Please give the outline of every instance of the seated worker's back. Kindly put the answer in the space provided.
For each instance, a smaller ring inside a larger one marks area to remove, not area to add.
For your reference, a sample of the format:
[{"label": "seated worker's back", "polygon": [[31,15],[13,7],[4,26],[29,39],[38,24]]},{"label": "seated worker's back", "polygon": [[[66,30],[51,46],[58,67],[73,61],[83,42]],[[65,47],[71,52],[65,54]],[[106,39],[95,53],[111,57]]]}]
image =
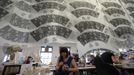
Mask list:
[{"label": "seated worker's back", "polygon": [[96,66],[97,74],[98,75],[120,75],[119,71],[113,66],[113,62],[112,57],[113,56],[115,55],[110,52],[106,52],[104,53],[100,56],[97,56],[95,59],[94,65]]}]

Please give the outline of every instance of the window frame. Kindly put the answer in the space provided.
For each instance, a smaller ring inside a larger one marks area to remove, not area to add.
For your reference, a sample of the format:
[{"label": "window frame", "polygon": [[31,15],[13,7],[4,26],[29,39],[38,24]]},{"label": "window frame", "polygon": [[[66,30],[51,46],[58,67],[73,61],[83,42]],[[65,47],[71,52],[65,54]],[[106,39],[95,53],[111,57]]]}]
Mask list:
[{"label": "window frame", "polygon": [[[52,46],[48,46],[44,47],[46,46],[41,46],[40,54],[40,59],[43,64],[48,64],[46,65],[50,64],[52,61],[53,52],[53,47]],[[43,58],[46,56],[41,55],[43,53],[47,53],[48,54],[46,58]],[[48,62],[43,62],[43,59],[45,61],[49,61],[50,59],[50,63],[49,62],[47,63]],[[51,47],[52,51],[49,51],[49,47],[50,49]],[[46,48],[45,49],[43,52],[42,48]],[[51,57],[49,57],[49,54],[51,54]]]}]

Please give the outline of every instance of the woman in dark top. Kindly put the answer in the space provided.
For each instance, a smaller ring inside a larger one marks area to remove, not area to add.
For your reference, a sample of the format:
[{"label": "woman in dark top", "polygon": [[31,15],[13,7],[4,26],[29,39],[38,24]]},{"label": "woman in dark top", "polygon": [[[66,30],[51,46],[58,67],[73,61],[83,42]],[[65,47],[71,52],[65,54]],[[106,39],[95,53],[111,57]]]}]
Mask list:
[{"label": "woman in dark top", "polygon": [[69,54],[69,53],[66,47],[62,47],[61,49],[60,47],[60,56],[57,62],[56,67],[56,75],[68,75],[72,72],[74,72],[78,71],[76,62],[75,61]]},{"label": "woman in dark top", "polygon": [[117,60],[115,55],[111,52],[107,52],[103,53],[101,56],[97,56],[95,59],[95,63],[94,61],[96,67],[97,73],[97,75],[120,75],[119,71],[113,66],[113,63],[115,63],[119,61]]}]

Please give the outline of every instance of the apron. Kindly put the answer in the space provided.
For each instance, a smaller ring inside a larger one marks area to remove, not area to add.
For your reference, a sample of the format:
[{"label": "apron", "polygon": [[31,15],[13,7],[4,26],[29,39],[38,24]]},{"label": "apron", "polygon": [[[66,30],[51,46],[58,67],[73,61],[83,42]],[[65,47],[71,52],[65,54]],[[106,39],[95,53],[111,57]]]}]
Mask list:
[{"label": "apron", "polygon": [[[63,67],[61,67],[61,68],[56,75],[72,75],[72,72],[66,71],[63,70]],[[71,63],[73,58],[70,56],[69,56],[67,60],[67,61],[64,62],[64,65],[66,65],[70,68],[71,67]]]}]

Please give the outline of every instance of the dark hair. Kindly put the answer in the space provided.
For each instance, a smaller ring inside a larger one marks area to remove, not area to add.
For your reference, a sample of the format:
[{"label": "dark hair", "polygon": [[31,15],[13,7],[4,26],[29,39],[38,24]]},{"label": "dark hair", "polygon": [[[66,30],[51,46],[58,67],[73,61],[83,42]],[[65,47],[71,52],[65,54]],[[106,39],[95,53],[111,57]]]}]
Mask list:
[{"label": "dark hair", "polygon": [[111,52],[104,52],[101,56],[102,60],[106,63],[112,64],[113,62],[112,63],[112,58],[111,57],[115,55]]},{"label": "dark hair", "polygon": [[60,50],[60,54],[63,52],[67,53],[68,56],[69,52],[67,48],[65,47],[61,47]]},{"label": "dark hair", "polygon": [[33,58],[30,56],[28,56],[28,58]]},{"label": "dark hair", "polygon": [[65,54],[66,52],[68,57],[69,53],[69,52],[67,48],[65,47],[61,47],[60,50],[60,56],[59,61],[63,61],[63,56],[61,56],[61,53],[65,52]]},{"label": "dark hair", "polygon": [[34,59],[30,56],[28,56],[28,59]]}]

